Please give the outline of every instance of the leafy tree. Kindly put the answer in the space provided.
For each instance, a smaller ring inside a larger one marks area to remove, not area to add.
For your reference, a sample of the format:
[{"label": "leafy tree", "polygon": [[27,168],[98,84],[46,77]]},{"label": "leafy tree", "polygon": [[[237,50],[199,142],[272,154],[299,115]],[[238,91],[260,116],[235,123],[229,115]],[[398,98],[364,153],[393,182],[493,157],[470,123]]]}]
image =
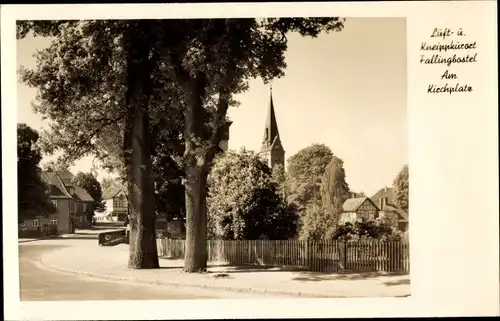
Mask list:
[{"label": "leafy tree", "polygon": [[151,151],[149,105],[159,103],[157,95],[153,95],[155,70],[158,66],[158,54],[154,51],[157,35],[153,29],[159,22],[126,20],[122,21],[23,21],[18,24],[18,38],[23,38],[30,30],[36,36],[48,36],[53,38],[49,47],[37,53],[37,67],[33,70],[21,69],[21,78],[23,82],[38,89],[38,100],[33,109],[52,121],[49,135],[44,135],[43,145],[47,153],[63,150],[62,162],[69,163],[91,152],[104,161],[117,156],[109,148],[109,139],[114,138],[117,127],[123,127],[121,154],[128,184],[131,213],[131,224],[129,268],[158,268],[158,261],[155,236],[154,201],[150,151]]},{"label": "leafy tree", "polygon": [[409,172],[408,165],[404,165],[394,180],[393,184],[395,188],[395,199],[396,205],[408,213],[409,203]]},{"label": "leafy tree", "polygon": [[42,165],[43,170],[58,171],[62,171],[69,170],[69,164],[63,162],[59,160],[52,160],[47,162]]},{"label": "leafy tree", "polygon": [[120,183],[117,179],[109,177],[104,177],[106,178],[103,178],[101,182],[100,181],[101,188],[103,191],[111,187],[111,186],[115,186],[120,184]]},{"label": "leafy tree", "polygon": [[342,212],[343,203],[350,197],[350,192],[349,187],[345,179],[346,177],[345,171],[343,167],[343,162],[340,158],[333,156],[331,161],[326,167],[321,186],[321,194],[323,207],[326,212],[327,217],[329,217],[329,224],[330,230],[328,238],[330,238],[331,234],[336,227],[339,217]]},{"label": "leafy tree", "polygon": [[183,184],[184,175],[183,156],[185,150],[184,145],[184,140],[182,132],[182,124],[183,116],[179,114],[176,116],[170,114],[171,119],[170,122],[164,120],[159,124],[155,130],[156,141],[155,148],[153,155],[153,168],[155,189],[156,209],[158,213],[163,213],[167,215],[167,219],[172,219],[176,218],[185,221],[185,188]]},{"label": "leafy tree", "polygon": [[207,202],[208,206],[209,232],[212,237],[226,239],[258,239],[264,237],[273,239],[288,238],[293,228],[281,199],[271,178],[271,171],[265,162],[254,152],[243,149],[238,152],[229,151],[216,158],[208,180],[208,195]]},{"label": "leafy tree", "polygon": [[276,185],[277,189],[279,192],[282,198],[286,199],[286,176],[284,166],[277,164],[279,165],[275,165],[272,169],[272,180]]},{"label": "leafy tree", "polygon": [[288,159],[287,178],[288,199],[289,203],[295,204],[300,212],[304,214],[306,208],[310,202],[315,202],[320,201],[321,195],[320,186],[326,167],[331,161],[333,154],[329,147],[323,144],[314,144],[304,148]]},{"label": "leafy tree", "polygon": [[73,183],[82,188],[85,189],[94,200],[93,206],[88,213],[88,221],[92,220],[92,216],[94,215],[94,212],[103,212],[105,209],[105,204],[102,199],[102,192],[101,185],[97,179],[93,174],[89,173],[78,172],[76,176],[73,179]]},{"label": "leafy tree", "polygon": [[18,123],[17,128],[17,154],[18,158],[17,162],[18,168],[18,222],[21,223],[28,219],[34,218],[38,216],[47,216],[56,212],[56,209],[50,201],[47,191],[49,187],[41,180],[39,164],[42,158],[40,150],[38,149],[37,142],[39,138],[38,132],[30,127],[23,123]]},{"label": "leafy tree", "polygon": [[158,267],[154,234],[154,198],[152,160],[155,134],[153,128],[156,121],[171,112],[182,110],[185,148],[183,158],[187,223],[185,271],[194,272],[206,268],[206,187],[209,170],[227,123],[226,115],[228,107],[235,104],[231,96],[247,89],[247,79],[260,76],[265,81],[282,76],[285,67],[284,56],[287,46],[286,33],[296,31],[302,35],[315,37],[322,31],[340,30],[344,23],[338,18],[274,18],[270,19],[206,19],[194,20],[55,21],[22,22],[18,26],[18,37],[24,37],[30,30],[39,35],[55,37],[52,46],[38,54],[39,62],[36,71],[24,71],[21,76],[26,83],[40,89],[40,103],[35,109],[53,120],[52,132],[56,134],[48,146],[63,149],[67,157],[74,159],[92,151],[102,158],[107,158],[106,136],[115,131],[112,125],[120,122],[123,127],[123,159],[127,175],[131,206],[131,240],[129,266],[136,268]]},{"label": "leafy tree", "polygon": [[297,209],[295,204],[291,204],[287,202],[288,197],[287,186],[287,178],[284,167],[283,165],[277,164],[272,169],[272,180],[281,199],[282,199],[281,203],[279,219],[283,221],[281,223],[277,223],[278,229],[276,232],[280,238],[295,238],[297,234],[299,226],[299,218]]},{"label": "leafy tree", "polygon": [[300,216],[300,223],[299,238],[303,240],[320,240],[325,238],[332,224],[324,209],[320,200],[316,199],[311,201]]},{"label": "leafy tree", "polygon": [[[207,176],[219,142],[226,125],[226,115],[233,95],[243,91],[248,87],[248,79],[259,76],[265,81],[282,76],[285,67],[284,54],[287,47],[286,33],[296,31],[302,35],[315,37],[322,31],[340,30],[343,25],[341,20],[336,18],[301,19],[293,18],[271,19],[223,19],[195,20],[186,22],[174,33],[180,37],[169,37],[172,45],[166,55],[176,78],[184,93],[190,93],[185,108],[185,171],[187,231],[186,236],[186,257],[184,269],[188,271],[195,271],[206,267],[206,230],[207,224],[205,203]],[[203,133],[203,102],[215,99],[214,112],[209,118],[211,131],[208,140]]]}]

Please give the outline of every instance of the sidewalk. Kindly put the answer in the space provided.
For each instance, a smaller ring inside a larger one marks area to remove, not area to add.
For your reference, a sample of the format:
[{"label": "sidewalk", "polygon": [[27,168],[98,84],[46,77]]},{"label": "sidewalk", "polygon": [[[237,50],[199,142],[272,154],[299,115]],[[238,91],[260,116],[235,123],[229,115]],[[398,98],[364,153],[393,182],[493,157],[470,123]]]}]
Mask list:
[{"label": "sidewalk", "polygon": [[198,274],[187,274],[182,271],[183,261],[179,260],[160,259],[160,269],[150,270],[131,270],[126,267],[128,256],[128,245],[122,244],[112,247],[98,247],[96,240],[58,240],[64,247],[45,254],[41,259],[42,263],[47,267],[69,272],[112,280],[123,280],[162,285],[173,285],[216,288],[234,290],[244,292],[262,292],[299,295],[305,297],[389,297],[408,296],[410,292],[409,275],[395,276],[375,274],[331,274],[308,272],[297,272],[283,271],[278,268],[246,267],[239,267],[229,266],[216,262],[209,262],[208,273]]}]

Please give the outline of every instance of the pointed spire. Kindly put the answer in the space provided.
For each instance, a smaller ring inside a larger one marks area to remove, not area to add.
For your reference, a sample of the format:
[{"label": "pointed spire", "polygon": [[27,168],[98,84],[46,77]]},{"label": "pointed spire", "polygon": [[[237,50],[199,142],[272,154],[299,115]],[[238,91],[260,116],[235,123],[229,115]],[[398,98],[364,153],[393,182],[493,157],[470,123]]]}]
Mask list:
[{"label": "pointed spire", "polygon": [[272,113],[274,118],[275,118],[274,115],[274,108],[272,92],[272,83],[270,86],[270,103],[269,112],[267,113]]},{"label": "pointed spire", "polygon": [[281,140],[280,142],[278,127],[276,119],[272,94],[272,84],[270,87],[270,99],[267,117],[265,125],[265,129],[263,141],[261,151],[269,150],[275,145],[281,145]]}]

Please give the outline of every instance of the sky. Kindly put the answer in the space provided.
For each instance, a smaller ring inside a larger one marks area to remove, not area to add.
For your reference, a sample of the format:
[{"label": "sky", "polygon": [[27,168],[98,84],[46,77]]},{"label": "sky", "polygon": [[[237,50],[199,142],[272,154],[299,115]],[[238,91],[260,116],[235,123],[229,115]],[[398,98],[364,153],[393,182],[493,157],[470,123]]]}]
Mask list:
[{"label": "sky", "polygon": [[[344,161],[347,182],[353,191],[364,192],[370,196],[383,186],[389,186],[403,165],[408,163],[406,19],[402,18],[346,18],[344,31],[320,35],[316,38],[303,38],[296,34],[288,35],[288,49],[285,57],[287,65],[285,76],[272,82],[273,99],[281,140],[288,158],[313,143],[322,143],[330,147],[333,153]],[[229,149],[237,149],[244,147],[258,152],[262,141],[266,115],[269,104],[270,88],[259,79],[251,80],[249,90],[235,97],[242,105],[231,109],[227,112],[233,123],[230,129]],[[38,130],[45,125],[40,116],[32,111],[31,103],[35,98],[37,90],[18,83],[17,99],[18,103],[18,120]],[[48,45],[49,39],[28,37],[17,41],[17,65],[32,68],[37,63],[32,54]],[[90,156],[79,161],[71,168],[72,172],[89,171],[94,161]],[[104,171],[98,171],[100,178],[108,176]],[[53,158],[46,157],[43,162]]]}]

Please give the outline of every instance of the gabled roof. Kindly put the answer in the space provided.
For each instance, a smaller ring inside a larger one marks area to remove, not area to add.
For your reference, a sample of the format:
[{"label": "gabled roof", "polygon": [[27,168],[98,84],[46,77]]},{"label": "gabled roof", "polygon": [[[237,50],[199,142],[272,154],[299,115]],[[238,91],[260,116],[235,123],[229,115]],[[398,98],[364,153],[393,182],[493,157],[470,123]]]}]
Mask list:
[{"label": "gabled roof", "polygon": [[66,170],[58,170],[60,171],[56,171],[56,173],[59,178],[63,183],[64,185],[69,186],[73,186],[72,181],[74,177],[74,176],[70,171]]},{"label": "gabled roof", "polygon": [[55,198],[67,198],[71,199],[72,197],[68,192],[65,187],[61,179],[60,179],[55,171],[42,171],[41,173],[41,177],[45,184],[49,186],[49,193],[50,197]]},{"label": "gabled roof", "polygon": [[348,199],[344,202],[342,206],[343,212],[356,212],[359,207],[366,201],[370,202],[378,211],[378,207],[367,197],[359,197],[357,198],[352,198]]},{"label": "gabled roof", "polygon": [[103,191],[102,195],[102,199],[105,200],[111,199],[113,198],[121,192],[123,191],[123,188],[115,186],[111,186],[109,187]]},{"label": "gabled roof", "polygon": [[389,205],[384,205],[383,212],[394,212],[398,214],[403,221],[408,221],[408,213],[396,206],[395,206],[388,204]]},{"label": "gabled roof", "polygon": [[[62,171],[52,171],[42,171],[41,176],[42,180],[49,186],[49,196],[52,198],[57,198],[74,199],[83,201],[88,202],[93,202],[94,200],[88,193],[85,189],[79,187],[72,183],[74,176],[72,173],[66,170]],[[74,189],[74,193],[70,194],[68,190],[69,186]]]},{"label": "gabled roof", "polygon": [[382,210],[384,212],[394,212],[398,214],[403,220],[408,221],[408,213],[399,207],[395,203],[395,187],[384,187],[375,193],[371,198],[372,202],[378,203],[381,198],[385,197],[387,198],[387,202],[384,206]]},{"label": "gabled roof", "polygon": [[80,187],[75,185],[74,187],[75,191],[75,194],[72,196],[76,197],[75,196],[82,201],[87,202],[94,202],[94,200],[86,190]]},{"label": "gabled roof", "polygon": [[394,202],[394,191],[395,191],[394,187],[383,187],[374,194],[371,198],[372,201],[376,203],[382,198],[385,197],[388,199],[388,203],[391,204],[395,203]]}]

